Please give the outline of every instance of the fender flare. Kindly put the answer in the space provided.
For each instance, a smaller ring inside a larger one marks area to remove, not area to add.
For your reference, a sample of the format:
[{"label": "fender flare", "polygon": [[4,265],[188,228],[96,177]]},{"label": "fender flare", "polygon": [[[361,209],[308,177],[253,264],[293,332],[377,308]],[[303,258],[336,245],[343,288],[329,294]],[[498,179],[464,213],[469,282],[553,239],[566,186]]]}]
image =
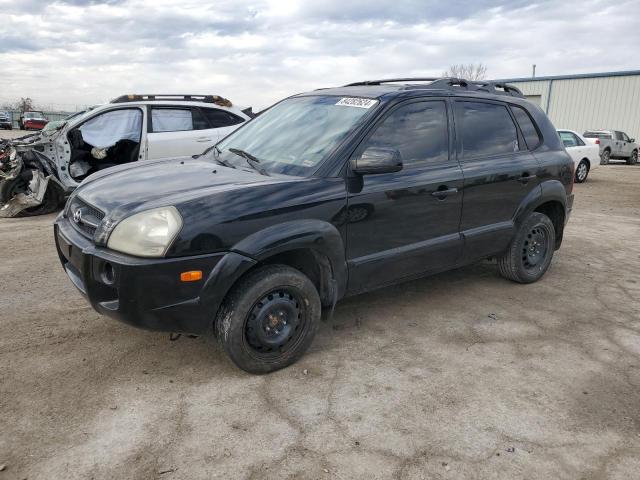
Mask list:
[{"label": "fender flare", "polygon": [[346,290],[348,272],[345,256],[345,250],[341,234],[335,226],[327,222],[319,220],[306,219],[291,221],[273,225],[253,233],[240,241],[220,260],[207,279],[200,296],[201,304],[210,311],[216,312],[229,291],[236,281],[250,269],[259,263],[275,255],[301,249],[311,250],[314,254],[327,259],[330,279],[326,277],[334,299],[341,298]]},{"label": "fender flare", "polygon": [[566,218],[566,204],[567,202],[565,186],[558,180],[548,180],[541,183],[526,196],[520,204],[514,215],[514,223],[515,227],[514,232],[517,231],[517,227],[521,224],[528,215],[541,205],[550,201],[556,201],[561,204],[565,212]]},{"label": "fender flare", "polygon": [[232,250],[252,258],[259,262],[278,254],[301,249],[307,249],[328,259],[330,271],[330,280],[335,281],[334,295],[338,298],[342,297],[346,289],[348,273],[345,249],[341,234],[334,225],[326,221],[310,219],[295,220],[273,225],[252,234],[237,243]]}]

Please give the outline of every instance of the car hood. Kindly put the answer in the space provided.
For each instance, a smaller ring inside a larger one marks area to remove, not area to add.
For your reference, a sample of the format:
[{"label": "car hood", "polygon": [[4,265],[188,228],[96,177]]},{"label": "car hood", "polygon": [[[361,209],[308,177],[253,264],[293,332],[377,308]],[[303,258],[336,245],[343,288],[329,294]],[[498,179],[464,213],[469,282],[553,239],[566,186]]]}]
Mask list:
[{"label": "car hood", "polygon": [[222,166],[211,161],[194,159],[189,160],[167,159],[155,161],[143,161],[104,170],[88,177],[73,194],[83,201],[105,212],[111,221],[117,221],[124,216],[144,210],[161,206],[172,205],[178,206],[184,203],[219,192],[248,186],[291,181],[295,177],[285,176],[266,176],[253,171]]}]

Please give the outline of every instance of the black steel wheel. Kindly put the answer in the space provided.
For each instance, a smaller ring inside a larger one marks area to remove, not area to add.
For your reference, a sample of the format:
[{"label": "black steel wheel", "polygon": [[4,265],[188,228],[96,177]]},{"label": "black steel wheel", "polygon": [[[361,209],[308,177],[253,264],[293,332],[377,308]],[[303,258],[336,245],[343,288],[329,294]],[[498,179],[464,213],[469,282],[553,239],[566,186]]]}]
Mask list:
[{"label": "black steel wheel", "polygon": [[509,247],[498,259],[498,266],[500,274],[504,277],[519,283],[532,283],[541,278],[549,267],[552,259],[555,247],[555,229],[549,217],[539,212],[532,212],[521,224]]},{"label": "black steel wheel", "polygon": [[312,342],[319,324],[321,309],[320,299],[316,288],[309,278],[296,269],[283,265],[267,265],[250,272],[235,285],[225,299],[216,318],[215,331],[217,338],[233,362],[242,369],[251,373],[266,373],[283,368],[293,363],[302,356]]},{"label": "black steel wheel", "polygon": [[576,183],[582,183],[586,181],[589,171],[589,167],[586,161],[582,160],[578,165],[576,169],[575,175],[575,179]]}]

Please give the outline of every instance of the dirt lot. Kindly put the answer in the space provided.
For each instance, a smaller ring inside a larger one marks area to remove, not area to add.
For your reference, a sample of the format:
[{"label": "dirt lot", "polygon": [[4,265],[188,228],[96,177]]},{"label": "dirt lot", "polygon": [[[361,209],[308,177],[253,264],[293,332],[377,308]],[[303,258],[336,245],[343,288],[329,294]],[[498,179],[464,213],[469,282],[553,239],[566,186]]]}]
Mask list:
[{"label": "dirt lot", "polygon": [[311,350],[298,365],[268,376],[251,376],[235,368],[211,338],[185,339],[170,343],[167,335],[137,330],[95,314],[76,291],[59,266],[52,239],[52,217],[0,221],[2,295],[0,303],[0,464],[7,464],[0,479],[174,479],[235,478],[384,479],[392,478],[557,479],[639,478],[640,465],[640,167],[615,165],[598,169],[585,185],[576,185],[577,199],[564,243],[543,281],[524,287],[499,278],[494,265],[486,263],[346,300],[338,306],[333,323],[323,325]]}]

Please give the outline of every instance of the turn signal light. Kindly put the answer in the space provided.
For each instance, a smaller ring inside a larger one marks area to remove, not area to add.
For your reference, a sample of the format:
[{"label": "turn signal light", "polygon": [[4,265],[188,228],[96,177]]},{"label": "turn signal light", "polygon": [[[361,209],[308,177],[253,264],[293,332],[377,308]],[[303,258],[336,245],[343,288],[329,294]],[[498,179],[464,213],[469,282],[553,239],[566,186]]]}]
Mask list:
[{"label": "turn signal light", "polygon": [[201,280],[203,276],[202,271],[196,270],[198,271],[192,271],[182,272],[180,275],[180,280],[183,282],[189,282]]}]

